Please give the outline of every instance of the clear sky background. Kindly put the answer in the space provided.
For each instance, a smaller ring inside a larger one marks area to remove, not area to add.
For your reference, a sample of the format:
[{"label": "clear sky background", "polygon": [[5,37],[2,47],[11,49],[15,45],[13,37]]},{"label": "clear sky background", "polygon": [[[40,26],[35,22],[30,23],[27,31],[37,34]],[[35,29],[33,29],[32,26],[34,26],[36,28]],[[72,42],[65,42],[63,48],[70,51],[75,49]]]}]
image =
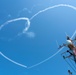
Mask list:
[{"label": "clear sky background", "polygon": [[[8,57],[15,61],[25,65],[29,67],[38,63],[46,59],[52,55],[59,50],[57,48],[56,40],[61,44],[66,41],[66,37],[65,32],[71,37],[74,32],[76,29],[76,10],[73,9],[69,7],[58,7],[56,8],[50,9],[46,11],[39,14],[31,20],[30,21],[30,27],[27,32],[29,33],[30,31],[30,35],[26,33],[19,36],[16,35],[21,32],[22,32],[25,27],[27,27],[27,25],[26,21],[21,20],[19,21],[12,22],[3,27],[0,31],[0,51]],[[68,4],[76,7],[76,1],[74,0],[38,0],[1,0],[0,3],[0,26],[4,23],[8,21],[9,20],[22,17],[26,17],[30,19],[32,16],[40,11],[52,6],[60,4]],[[68,74],[67,70],[70,69],[73,73],[73,75],[75,75],[74,71],[71,69],[61,56],[61,53],[68,49],[66,48],[64,48],[61,52],[56,55],[56,56],[49,60],[44,63],[29,69],[24,68],[15,64],[10,62],[0,55],[0,75],[68,75]],[[26,26],[25,24],[26,22]]]}]

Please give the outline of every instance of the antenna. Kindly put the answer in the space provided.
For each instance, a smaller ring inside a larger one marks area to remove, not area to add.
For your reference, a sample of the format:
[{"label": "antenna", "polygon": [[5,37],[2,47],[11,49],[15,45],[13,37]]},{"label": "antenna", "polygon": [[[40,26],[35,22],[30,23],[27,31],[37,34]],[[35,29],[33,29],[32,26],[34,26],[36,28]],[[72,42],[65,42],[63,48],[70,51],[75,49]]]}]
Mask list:
[{"label": "antenna", "polygon": [[66,37],[69,37],[69,35],[65,32]]},{"label": "antenna", "polygon": [[65,31],[65,35],[68,36],[66,32]]},{"label": "antenna", "polygon": [[58,41],[56,40],[57,47],[59,47]]}]

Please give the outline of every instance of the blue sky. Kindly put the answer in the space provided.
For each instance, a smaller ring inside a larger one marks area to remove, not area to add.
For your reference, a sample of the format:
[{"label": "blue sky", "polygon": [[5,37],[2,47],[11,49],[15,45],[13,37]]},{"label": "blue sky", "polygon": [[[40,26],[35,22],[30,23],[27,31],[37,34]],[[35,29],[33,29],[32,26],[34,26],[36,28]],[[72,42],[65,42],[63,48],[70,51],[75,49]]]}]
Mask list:
[{"label": "blue sky", "polygon": [[[5,25],[0,31],[0,52],[1,52],[8,57],[13,60],[17,62],[25,65],[26,66],[31,67],[31,66],[36,64],[46,59],[51,56],[56,52],[58,51],[56,43],[56,40],[61,44],[66,41],[66,37],[65,32],[71,37],[74,32],[76,29],[76,9],[72,8],[73,7],[63,6],[63,7],[61,6],[51,9],[48,10],[43,12],[41,11],[52,6],[63,4],[70,5],[76,7],[76,1],[74,0],[46,0],[48,1],[44,0],[44,1],[35,0],[29,1],[31,0],[9,0],[5,1],[3,0],[1,1],[0,2],[0,26],[5,24]],[[0,75],[68,75],[68,74],[67,70],[70,69],[73,73],[75,75],[75,74],[73,71],[63,59],[61,56],[61,53],[65,51],[68,48],[64,48],[63,50],[54,57],[51,59],[39,65],[29,69],[19,66],[5,59],[4,57],[0,55]],[[27,31],[24,34],[22,32],[26,27],[27,29],[28,25],[27,20],[19,20],[8,23],[8,21],[15,19],[21,18],[23,17],[28,18],[30,21],[30,26]],[[41,12],[32,19],[30,18],[32,17],[39,12],[40,10]],[[18,36],[19,33],[22,33],[22,34]]]}]

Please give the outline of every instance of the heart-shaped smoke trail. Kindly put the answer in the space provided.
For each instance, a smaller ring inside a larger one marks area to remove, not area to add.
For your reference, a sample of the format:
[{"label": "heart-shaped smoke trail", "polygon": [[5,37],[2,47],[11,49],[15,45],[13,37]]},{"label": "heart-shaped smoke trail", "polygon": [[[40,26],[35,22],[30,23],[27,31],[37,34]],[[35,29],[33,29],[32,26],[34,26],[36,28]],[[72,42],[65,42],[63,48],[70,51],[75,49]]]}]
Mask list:
[{"label": "heart-shaped smoke trail", "polygon": [[[27,27],[24,28],[22,33],[27,33],[28,29],[29,29],[31,20],[35,17],[41,13],[42,13],[48,10],[58,7],[68,7],[73,9],[76,10],[76,7],[71,5],[65,4],[60,4],[52,6],[40,11],[34,15],[29,19],[24,17],[18,18],[11,20],[10,20],[6,22],[0,26],[0,30],[6,25],[12,22],[20,20],[24,20],[27,21]],[[29,67],[27,67],[27,66],[14,61],[14,60],[11,59],[6,56],[1,52],[0,51],[0,55],[4,57],[6,59],[15,64],[28,69],[32,68],[41,64],[47,61],[57,55],[64,47],[62,48],[58,51],[46,59],[40,62]],[[72,36],[71,38],[73,38],[75,36],[76,32],[76,31],[75,31]]]}]

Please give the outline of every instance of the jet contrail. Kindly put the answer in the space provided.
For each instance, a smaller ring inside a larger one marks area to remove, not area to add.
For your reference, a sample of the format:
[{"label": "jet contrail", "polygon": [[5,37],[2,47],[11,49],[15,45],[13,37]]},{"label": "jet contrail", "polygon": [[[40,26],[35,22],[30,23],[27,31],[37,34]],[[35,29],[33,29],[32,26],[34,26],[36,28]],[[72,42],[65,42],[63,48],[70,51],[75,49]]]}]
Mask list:
[{"label": "jet contrail", "polygon": [[[24,28],[22,33],[26,33],[24,32],[28,31],[28,28],[29,30],[31,20],[33,20],[38,14],[39,16],[39,14],[51,9],[58,7],[68,7],[73,9],[76,10],[76,7],[71,5],[65,4],[60,4],[52,6],[40,11],[31,17],[30,19],[28,18],[23,17],[14,19],[12,20],[10,20],[6,22],[0,26],[0,30],[6,25],[12,22],[20,20],[26,20],[27,22],[27,27]],[[64,47],[62,48],[54,54],[48,58],[36,64],[29,67],[26,66],[22,64],[16,62],[6,56],[1,52],[0,51],[0,55],[4,57],[6,59],[15,64],[28,69],[32,68],[41,64],[47,61],[59,53]],[[76,33],[76,31],[75,31],[72,36],[71,38],[73,38]]]},{"label": "jet contrail", "polygon": [[[53,55],[46,59],[36,64],[29,67],[26,66],[17,62],[16,62],[13,60],[4,55],[1,51],[0,54],[0,55],[4,57],[6,59],[15,64],[28,69],[32,68],[41,64],[47,61],[55,56],[61,51],[63,51],[61,50],[65,47],[63,47],[55,53]],[[75,36],[76,32],[76,29],[72,36],[71,38],[73,38]]]},{"label": "jet contrail", "polygon": [[13,63],[22,67],[26,68],[28,67],[15,61],[11,59],[6,56],[1,52],[0,51],[0,55],[4,57],[6,59]]},{"label": "jet contrail", "polygon": [[[30,22],[32,20],[41,13],[42,13],[48,10],[55,8],[62,7],[66,7],[76,10],[76,7],[68,4],[59,4],[57,5],[52,6],[45,8],[45,9],[38,12],[30,18]],[[22,30],[25,32],[26,32],[26,29]],[[30,24],[27,29],[28,30],[30,26]]]},{"label": "jet contrail", "polygon": [[48,10],[59,7],[68,7],[73,9],[76,10],[76,7],[68,4],[59,4],[57,5],[51,6],[47,8],[45,8],[45,9],[40,11],[31,17],[30,20],[31,20],[35,17],[41,13],[42,13]]},{"label": "jet contrail", "polygon": [[27,21],[28,27],[25,27],[25,31],[27,31],[29,26],[30,26],[30,22],[29,18],[23,17],[19,18],[18,18],[10,20],[1,25],[0,26],[0,30],[5,26],[10,23],[21,20],[23,20]]},{"label": "jet contrail", "polygon": [[[48,58],[32,66],[26,68],[28,68],[29,69],[39,65],[47,61],[55,56],[61,51],[63,51],[61,50],[65,47],[61,47],[63,48],[59,49],[59,51],[58,51]],[[71,37],[71,39],[75,36],[76,32],[76,29],[75,31]]]},{"label": "jet contrail", "polygon": [[28,32],[28,30],[30,26],[30,21],[32,20],[41,13],[42,13],[48,10],[59,7],[68,7],[73,9],[76,10],[76,7],[68,4],[60,4],[52,6],[45,8],[45,9],[40,11],[33,15],[30,19],[28,18],[23,17],[14,19],[12,20],[10,20],[1,25],[0,26],[0,30],[6,25],[12,22],[20,20],[27,20],[27,27],[24,28],[22,33],[25,33],[27,30]]},{"label": "jet contrail", "polygon": [[39,65],[47,61],[57,55],[64,47],[62,48],[55,53],[53,55],[46,59],[36,64],[29,67],[26,67],[29,69]]}]

